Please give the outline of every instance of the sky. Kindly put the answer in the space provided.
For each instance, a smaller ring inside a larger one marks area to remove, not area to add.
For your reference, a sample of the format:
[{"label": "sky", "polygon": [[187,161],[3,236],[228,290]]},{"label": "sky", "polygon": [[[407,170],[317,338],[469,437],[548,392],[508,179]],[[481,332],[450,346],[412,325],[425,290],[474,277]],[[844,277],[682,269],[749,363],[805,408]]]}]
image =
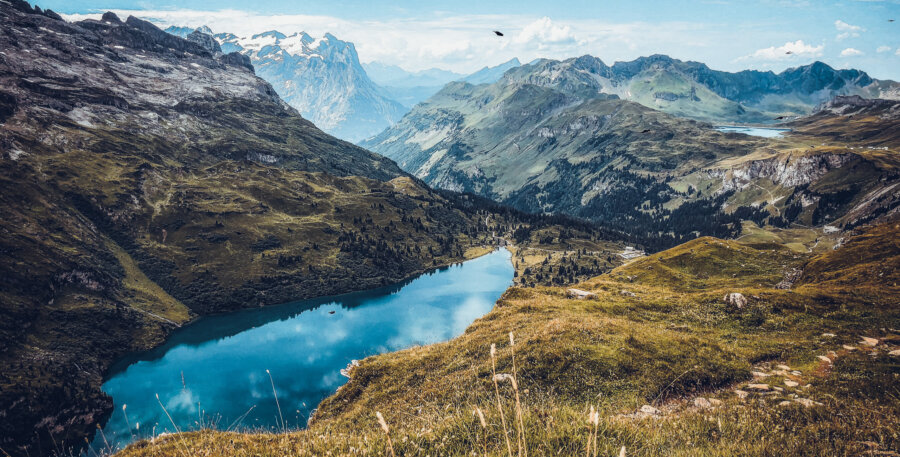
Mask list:
[{"label": "sky", "polygon": [[[71,20],[93,17],[106,10],[151,20],[158,25],[209,26],[215,33],[228,32],[243,36],[275,29],[287,34],[304,31],[315,37],[327,32],[355,44],[361,61],[397,65],[411,71],[438,68],[467,73],[517,57],[524,63],[540,57],[558,59],[591,54],[610,64],[652,54],[666,54],[679,59],[700,61],[717,70],[734,71],[753,69],[779,71],[820,60],[838,68],[859,68],[876,78],[900,80],[900,0],[629,0],[458,0],[454,1],[402,0],[383,2],[368,0],[253,0],[38,0],[36,5],[55,10]],[[503,38],[492,34],[495,29],[504,33]]]}]

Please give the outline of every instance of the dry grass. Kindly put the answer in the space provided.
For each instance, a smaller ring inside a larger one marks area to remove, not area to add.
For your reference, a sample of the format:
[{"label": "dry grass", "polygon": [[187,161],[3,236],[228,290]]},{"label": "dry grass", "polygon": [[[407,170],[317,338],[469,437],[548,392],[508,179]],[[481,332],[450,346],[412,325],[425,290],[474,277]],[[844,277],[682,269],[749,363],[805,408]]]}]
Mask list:
[{"label": "dry grass", "polygon": [[[839,250],[811,258],[776,245],[761,246],[704,238],[631,263],[577,286],[597,293],[598,300],[567,299],[562,288],[511,288],[492,311],[452,341],[364,359],[345,386],[321,404],[310,429],[286,434],[225,433],[208,430],[181,435],[192,455],[383,455],[393,449],[397,455],[560,455],[615,456],[625,447],[628,456],[841,455],[900,451],[896,424],[900,422],[900,363],[886,352],[900,345],[900,315],[900,289],[878,272],[898,271],[897,225],[886,225],[861,233]],[[178,440],[167,437],[133,444],[122,456],[157,456],[178,454]],[[787,268],[806,267],[808,271],[793,290],[773,289]],[[750,301],[741,310],[723,303],[722,296],[731,292],[742,292]],[[734,392],[752,383],[767,383],[771,390],[742,398]],[[828,276],[843,269],[855,279],[851,287]],[[882,339],[873,349],[857,344],[861,335]],[[380,411],[391,433],[380,430],[372,411]],[[645,403],[661,410],[659,415],[638,413]],[[712,399],[714,407],[694,406],[697,397]],[[827,365],[816,357],[827,353],[835,363]],[[752,371],[769,375],[753,381]],[[515,340],[502,338],[513,329]]]}]

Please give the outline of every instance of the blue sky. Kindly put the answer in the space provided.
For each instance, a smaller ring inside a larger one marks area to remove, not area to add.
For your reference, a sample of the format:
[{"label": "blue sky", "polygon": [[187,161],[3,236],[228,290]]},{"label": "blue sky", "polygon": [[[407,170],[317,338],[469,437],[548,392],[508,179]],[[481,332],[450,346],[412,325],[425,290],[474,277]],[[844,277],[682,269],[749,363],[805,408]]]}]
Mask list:
[{"label": "blue sky", "polygon": [[[516,57],[526,62],[536,57],[563,58],[585,54],[596,55],[608,63],[661,52],[681,59],[703,61],[715,69],[734,71],[749,68],[775,71],[820,60],[840,68],[861,68],[875,77],[900,80],[900,0],[794,0],[618,1],[601,0],[511,1],[462,0],[450,2],[401,0],[393,2],[353,0],[307,1],[255,0],[250,8],[247,1],[229,0],[42,0],[37,5],[70,15],[74,19],[107,10],[148,18],[162,25],[210,26],[215,32],[232,32],[243,36],[275,28],[286,33],[305,31],[315,36],[328,32],[356,44],[361,60],[399,65],[410,70],[438,67],[466,73]],[[501,29],[507,36],[498,39],[489,32]]]}]

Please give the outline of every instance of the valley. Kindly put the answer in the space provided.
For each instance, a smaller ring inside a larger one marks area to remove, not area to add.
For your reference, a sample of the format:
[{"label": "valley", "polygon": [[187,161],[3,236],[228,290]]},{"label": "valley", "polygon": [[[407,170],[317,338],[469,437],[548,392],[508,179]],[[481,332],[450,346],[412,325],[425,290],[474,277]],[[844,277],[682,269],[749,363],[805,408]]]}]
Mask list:
[{"label": "valley", "polygon": [[[270,30],[239,36],[222,28],[174,26],[193,11],[147,13],[147,20],[115,13],[61,14],[18,0],[0,0],[0,330],[0,456],[488,455],[751,456],[780,455],[896,455],[900,364],[900,154],[900,83],[817,61],[782,70],[726,72],[659,54],[607,65],[597,57],[510,59],[508,50],[532,45],[547,55],[569,44],[567,28],[487,33],[496,48],[479,53],[454,41],[434,55],[490,63],[471,75],[434,68],[415,72],[376,61],[361,63],[355,44],[332,35]],[[225,9],[207,17],[220,23],[238,12]]]},{"label": "valley", "polygon": [[[547,62],[517,67],[491,86],[453,83],[406,115],[403,121],[362,145],[395,160],[401,167],[435,187],[479,194],[528,212],[561,213],[592,220],[638,244],[654,249],[667,248],[700,235],[739,237],[743,219],[779,227],[854,224],[897,208],[897,201],[891,192],[898,180],[895,149],[900,146],[889,132],[895,131],[897,102],[891,100],[871,109],[880,111],[866,118],[842,116],[838,122],[870,126],[851,137],[820,128],[814,130],[809,120],[840,116],[828,111],[787,124],[788,133],[769,138],[717,131],[712,124],[676,117],[597,91],[592,79],[585,81],[584,72],[557,73],[551,81],[542,80]],[[836,97],[833,111],[854,98]],[[854,170],[855,177],[841,182],[848,169]]]}]

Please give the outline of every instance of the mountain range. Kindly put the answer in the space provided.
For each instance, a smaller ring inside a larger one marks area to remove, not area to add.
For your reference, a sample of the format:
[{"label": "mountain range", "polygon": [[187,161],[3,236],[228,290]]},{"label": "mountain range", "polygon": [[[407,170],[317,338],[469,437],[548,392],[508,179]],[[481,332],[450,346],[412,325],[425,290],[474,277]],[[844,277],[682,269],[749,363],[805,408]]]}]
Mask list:
[{"label": "mountain range", "polygon": [[185,38],[195,32],[213,36],[225,52],[237,52],[250,58],[259,76],[271,84],[282,98],[317,126],[328,133],[351,142],[357,142],[375,135],[396,122],[414,105],[434,94],[448,82],[460,80],[476,83],[494,82],[507,70],[519,65],[518,59],[514,59],[494,67],[485,67],[469,76],[435,68],[416,72],[409,72],[399,67],[376,62],[361,64],[354,45],[327,33],[323,37],[316,39],[303,32],[287,35],[274,30],[246,37],[239,37],[230,33],[215,34],[206,26],[194,29],[188,27],[170,26],[164,31]]},{"label": "mountain range", "polygon": [[[717,132],[711,124],[665,113],[604,91],[615,75],[596,58],[587,57],[559,62],[543,60],[511,69],[496,83],[479,85],[454,82],[407,114],[402,121],[361,145],[397,161],[400,166],[435,187],[472,192],[529,212],[563,213],[594,220],[614,229],[643,235],[643,243],[660,249],[701,233],[728,237],[740,233],[742,219],[783,225],[798,222],[820,225],[839,219],[851,206],[896,185],[897,169],[870,155],[847,148],[875,145],[868,136],[837,150],[822,150],[812,138],[802,142],[762,138]],[[817,63],[781,75],[793,75],[791,91],[772,84],[763,98],[771,103],[778,94],[796,101],[804,93],[810,103],[824,91],[840,86],[847,90],[849,77],[868,90],[896,89],[896,83],[874,81],[857,71],[833,70],[823,77],[823,64]],[[823,185],[844,172],[832,171],[848,165],[869,169],[870,178],[853,183],[853,188]],[[765,89],[728,92],[730,96],[748,101]],[[629,74],[638,75],[654,65],[633,65]],[[891,128],[893,119],[881,119],[881,128]],[[707,97],[711,91],[701,91],[699,97]],[[895,197],[887,205],[896,205]]]},{"label": "mountain range", "polygon": [[761,123],[775,123],[779,117],[789,117],[810,114],[817,105],[839,95],[860,95],[866,98],[900,98],[900,83],[876,80],[861,71],[852,69],[835,69],[820,61],[778,73],[747,70],[735,73],[712,70],[703,63],[679,60],[663,55],[654,55],[608,66],[601,59],[587,55],[581,57],[559,60],[541,59],[509,73],[505,76],[512,81],[534,84],[545,87],[557,87],[572,83],[576,77],[583,90],[615,95],[673,115],[712,122]]},{"label": "mountain range", "polygon": [[471,74],[467,75],[434,68],[417,72],[409,72],[397,66],[386,65],[376,62],[364,64],[364,68],[373,80],[392,98],[409,108],[435,94],[446,84],[455,81],[465,81],[473,84],[492,83],[501,77],[506,70],[520,65],[519,60],[515,58],[492,67],[486,66]]}]

